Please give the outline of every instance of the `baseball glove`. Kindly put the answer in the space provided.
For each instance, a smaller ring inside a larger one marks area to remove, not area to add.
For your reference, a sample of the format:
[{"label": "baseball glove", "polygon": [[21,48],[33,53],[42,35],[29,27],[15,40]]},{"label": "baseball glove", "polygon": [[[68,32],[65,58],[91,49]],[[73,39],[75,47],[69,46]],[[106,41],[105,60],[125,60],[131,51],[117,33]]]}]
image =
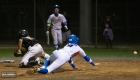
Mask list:
[{"label": "baseball glove", "polygon": [[22,51],[20,52],[19,53],[17,49],[15,52],[14,50],[14,56],[16,57],[20,57],[25,56],[23,55],[27,53],[27,51],[20,50]]}]

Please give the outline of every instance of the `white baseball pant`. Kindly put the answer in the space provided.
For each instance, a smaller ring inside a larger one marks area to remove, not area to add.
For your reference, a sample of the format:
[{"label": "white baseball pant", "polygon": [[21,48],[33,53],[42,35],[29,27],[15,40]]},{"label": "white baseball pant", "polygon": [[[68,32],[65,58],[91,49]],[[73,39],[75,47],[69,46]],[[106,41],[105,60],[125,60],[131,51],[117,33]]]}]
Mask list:
[{"label": "white baseball pant", "polygon": [[24,63],[24,65],[27,65],[29,58],[34,56],[37,57],[42,56],[46,59],[50,57],[47,53],[45,53],[41,45],[39,44],[37,44],[35,45],[31,47],[31,45],[28,49],[28,52],[24,55],[20,63]]}]

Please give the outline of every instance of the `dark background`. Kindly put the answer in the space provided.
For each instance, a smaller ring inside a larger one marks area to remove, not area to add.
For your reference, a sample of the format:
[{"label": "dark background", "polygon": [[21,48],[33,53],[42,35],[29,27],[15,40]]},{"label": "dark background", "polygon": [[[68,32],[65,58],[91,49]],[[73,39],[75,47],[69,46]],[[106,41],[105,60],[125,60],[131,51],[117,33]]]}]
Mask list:
[{"label": "dark background", "polygon": [[[35,0],[36,1],[35,10],[35,18],[34,15],[34,0],[4,0],[0,0],[0,44],[1,46],[6,45],[15,45],[18,35],[19,30],[24,29],[28,30],[29,34],[34,37],[38,39],[42,45],[47,45],[47,38],[45,33],[46,31],[46,26],[45,20],[46,22],[50,14],[52,14],[53,10],[53,5],[55,4],[59,4],[60,6],[60,13],[64,12],[62,11],[67,11],[70,16],[71,14],[71,22],[70,26],[73,33],[79,36],[79,29],[80,21],[79,23],[80,15],[80,0]],[[98,40],[98,45],[104,45],[104,42],[102,34],[103,34],[103,23],[105,20],[106,16],[111,16],[111,20],[113,24],[114,39],[113,42],[114,45],[122,45],[120,46],[127,45],[139,45],[140,41],[140,36],[139,38],[140,32],[140,0],[98,0],[97,12],[98,14],[97,19],[98,17],[98,28],[97,26],[98,34],[97,36]],[[92,41],[91,45],[95,45],[95,11],[96,13],[95,6],[95,0],[92,0],[92,29]],[[34,26],[34,20],[36,21]],[[52,37],[51,39],[51,45],[52,43]]]}]

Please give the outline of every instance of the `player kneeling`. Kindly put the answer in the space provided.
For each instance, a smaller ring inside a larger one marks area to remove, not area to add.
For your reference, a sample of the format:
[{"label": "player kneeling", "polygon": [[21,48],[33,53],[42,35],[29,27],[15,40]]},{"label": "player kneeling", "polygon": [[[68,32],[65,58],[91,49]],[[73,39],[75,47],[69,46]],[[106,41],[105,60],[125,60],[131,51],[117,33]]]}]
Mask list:
[{"label": "player kneeling", "polygon": [[[22,68],[36,66],[34,65],[40,64],[40,60],[41,61],[39,57],[40,56],[44,58],[45,58],[45,60],[49,58],[50,56],[46,53],[44,51],[42,47],[35,38],[30,37],[27,31],[26,30],[23,30],[19,31],[18,48],[18,49],[15,53],[14,51],[14,56],[17,57],[22,57],[23,55],[22,61],[21,59],[20,66],[18,66]],[[27,53],[26,51],[25,56],[21,49],[22,47],[26,49]]]},{"label": "player kneeling", "polygon": [[72,60],[72,58],[78,54],[82,55],[84,59],[92,65],[95,66],[95,65],[99,65],[101,63],[94,63],[89,56],[88,57],[82,48],[78,46],[78,38],[74,35],[70,35],[68,39],[68,43],[64,48],[57,50],[53,51],[53,52],[49,59],[47,59],[42,67],[38,68],[34,68],[32,71],[32,73],[36,72],[37,71],[41,73],[45,73],[43,74],[49,73],[53,71],[61,66],[67,62],[69,62],[73,68],[76,68]]}]

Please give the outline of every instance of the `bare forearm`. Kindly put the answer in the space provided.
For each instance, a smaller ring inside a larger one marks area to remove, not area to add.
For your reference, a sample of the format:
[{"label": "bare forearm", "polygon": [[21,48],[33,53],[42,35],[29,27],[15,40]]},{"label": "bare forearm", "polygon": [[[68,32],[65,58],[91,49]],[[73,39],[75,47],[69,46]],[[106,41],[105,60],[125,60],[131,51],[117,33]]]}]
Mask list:
[{"label": "bare forearm", "polygon": [[18,50],[21,50],[22,46],[22,39],[19,39],[18,44]]}]

